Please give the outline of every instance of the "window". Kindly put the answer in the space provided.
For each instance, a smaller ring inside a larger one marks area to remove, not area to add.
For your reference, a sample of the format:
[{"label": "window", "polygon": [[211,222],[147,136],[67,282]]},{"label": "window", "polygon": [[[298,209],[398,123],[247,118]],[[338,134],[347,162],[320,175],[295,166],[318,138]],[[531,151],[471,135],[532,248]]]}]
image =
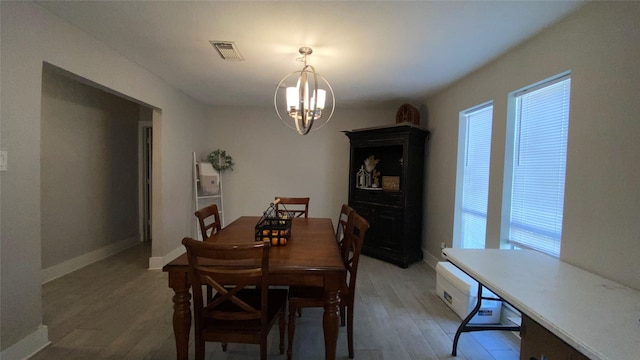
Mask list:
[{"label": "window", "polygon": [[493,106],[491,102],[467,110],[460,113],[460,121],[458,147],[458,160],[456,194],[456,206],[454,218],[454,246],[465,248],[485,248],[489,174]]},{"label": "window", "polygon": [[513,122],[513,128],[512,151],[506,154],[513,157],[504,162],[513,168],[510,170],[511,179],[505,179],[505,185],[510,186],[507,192],[510,196],[507,242],[513,246],[537,250],[554,256],[559,257],[562,228],[567,142],[569,120],[570,78],[568,74],[510,94],[510,118]]}]

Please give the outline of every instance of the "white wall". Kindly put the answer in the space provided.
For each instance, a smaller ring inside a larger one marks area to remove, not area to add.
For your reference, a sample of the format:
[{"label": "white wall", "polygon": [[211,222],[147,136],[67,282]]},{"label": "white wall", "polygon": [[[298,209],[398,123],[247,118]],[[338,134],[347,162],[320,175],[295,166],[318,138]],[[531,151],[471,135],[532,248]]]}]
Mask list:
[{"label": "white wall", "polygon": [[[46,344],[46,329],[42,329],[42,313],[40,275],[41,265],[41,247],[40,126],[42,71],[44,61],[101,85],[106,89],[137,100],[161,110],[161,118],[154,117],[153,248],[153,256],[163,256],[179,246],[180,239],[191,231],[192,220],[191,179],[191,151],[207,143],[203,131],[207,112],[203,105],[187,97],[145,70],[32,2],[11,2],[1,1],[0,6],[1,66],[0,73],[0,125],[2,150],[9,151],[9,170],[0,174],[1,220],[0,243],[1,248],[0,345],[3,359],[25,356],[7,348],[33,349]],[[35,344],[23,344],[33,339]]]},{"label": "white wall", "polygon": [[50,66],[45,66],[43,73],[41,123],[41,174],[42,268],[46,269],[97,250],[123,242],[130,245],[138,242],[138,121],[140,105],[71,79]]},{"label": "white wall", "polygon": [[487,247],[499,248],[507,98],[508,93],[566,70],[572,70],[571,100],[561,259],[634,288],[640,289],[640,183],[640,122],[637,117],[640,112],[640,65],[640,2],[595,2],[587,5],[576,13],[427,101],[430,113],[429,128],[432,132],[428,160],[426,228],[423,247],[428,254],[437,258],[440,252],[440,241],[451,246],[453,219],[457,148],[458,112],[489,100],[494,100],[494,111],[487,233]]},{"label": "white wall", "polygon": [[218,148],[225,150],[233,157],[235,163],[234,170],[223,173],[225,220],[227,224],[238,217],[249,214],[260,216],[275,196],[307,196],[311,197],[309,211],[312,217],[332,217],[335,223],[341,204],[348,202],[349,139],[341,131],[395,123],[395,109],[370,109],[364,110],[338,108],[330,122],[325,126],[304,136],[289,128],[278,118],[273,107],[247,109],[246,108],[215,108],[210,114],[209,145],[198,152],[199,157],[205,158],[208,153]]}]

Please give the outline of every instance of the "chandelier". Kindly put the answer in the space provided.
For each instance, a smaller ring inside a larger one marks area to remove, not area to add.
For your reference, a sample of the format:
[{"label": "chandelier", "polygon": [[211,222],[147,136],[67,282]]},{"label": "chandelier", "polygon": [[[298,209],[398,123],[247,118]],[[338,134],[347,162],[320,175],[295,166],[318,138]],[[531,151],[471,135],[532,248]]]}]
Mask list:
[{"label": "chandelier", "polygon": [[[274,104],[278,117],[289,127],[302,135],[308,134],[316,123],[315,131],[328,123],[332,116],[335,108],[335,96],[332,88],[325,78],[316,72],[314,67],[307,64],[307,56],[311,54],[313,50],[309,47],[300,47],[299,52],[302,56],[299,60],[304,63],[302,70],[293,72],[285,76],[277,86],[274,96]],[[331,94],[328,100],[326,88]],[[297,76],[297,84],[293,84]],[[286,108],[282,107],[286,104]]]}]

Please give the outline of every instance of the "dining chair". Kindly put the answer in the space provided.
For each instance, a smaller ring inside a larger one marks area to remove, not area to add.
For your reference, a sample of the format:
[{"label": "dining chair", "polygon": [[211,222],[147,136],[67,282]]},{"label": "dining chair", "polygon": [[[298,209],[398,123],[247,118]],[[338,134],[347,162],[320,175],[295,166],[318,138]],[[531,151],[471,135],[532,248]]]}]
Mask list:
[{"label": "dining chair", "polygon": [[218,208],[216,204],[212,204],[195,212],[195,215],[198,219],[200,231],[202,236],[202,240],[205,240],[214,235],[221,230],[222,227],[219,213]]},{"label": "dining chair", "polygon": [[[227,343],[247,343],[260,345],[260,360],[267,360],[267,337],[277,319],[279,323],[279,344],[280,354],[284,353],[285,310],[287,299],[287,289],[269,289],[269,249],[270,245],[269,241],[237,244],[221,244],[199,241],[186,237],[181,243],[186,246],[193,294],[195,341],[195,360],[203,360],[205,353],[205,342],[220,342],[225,352]],[[204,303],[202,289],[205,284],[217,291],[213,299]]]},{"label": "dining chair", "polygon": [[308,213],[310,197],[277,197],[276,195],[275,200],[281,199],[280,201],[275,203],[277,212],[282,215],[287,213],[293,217],[303,217],[308,218]]},{"label": "dining chair", "polygon": [[[340,253],[348,255],[344,258],[347,273],[340,290],[340,302],[341,325],[345,326],[345,309],[346,311],[346,318],[349,358],[354,359],[353,340],[353,325],[354,303],[357,273],[359,258],[366,231],[369,227],[368,221],[354,211],[349,213]],[[287,349],[287,359],[291,360],[292,356],[292,348],[295,329],[295,314],[297,309],[307,307],[324,307],[324,289],[321,287],[310,287],[290,286],[289,291],[288,348]]]},{"label": "dining chair", "polygon": [[[342,244],[349,214],[354,211],[351,207],[346,204],[342,204],[338,219],[338,224],[336,228],[336,240],[341,250],[341,254],[344,260],[346,260],[346,255],[342,253]],[[302,308],[299,307],[297,311],[300,318],[302,315]],[[342,322],[344,325],[344,318]]]}]

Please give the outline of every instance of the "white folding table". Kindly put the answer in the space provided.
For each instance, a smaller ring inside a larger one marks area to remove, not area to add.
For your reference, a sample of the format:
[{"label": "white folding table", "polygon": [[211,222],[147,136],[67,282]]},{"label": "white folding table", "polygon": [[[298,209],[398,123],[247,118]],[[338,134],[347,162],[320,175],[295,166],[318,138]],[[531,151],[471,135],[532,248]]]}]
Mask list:
[{"label": "white folding table", "polygon": [[532,250],[464,249],[442,249],[443,257],[505,301],[523,313],[584,355],[594,360],[640,360],[640,291],[625,286],[574,266],[553,257]]}]

